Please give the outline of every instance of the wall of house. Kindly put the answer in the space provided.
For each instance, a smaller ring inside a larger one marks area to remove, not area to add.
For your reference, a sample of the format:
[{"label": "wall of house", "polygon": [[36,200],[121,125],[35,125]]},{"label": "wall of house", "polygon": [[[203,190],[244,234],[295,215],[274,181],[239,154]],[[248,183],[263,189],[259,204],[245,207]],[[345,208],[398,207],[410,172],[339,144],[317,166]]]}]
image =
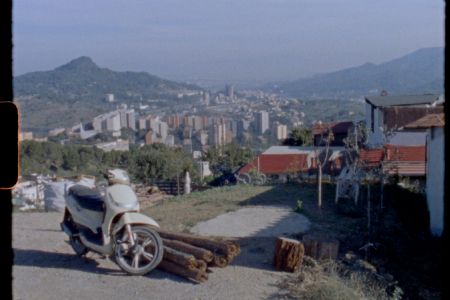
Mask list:
[{"label": "wall of house", "polygon": [[441,236],[444,224],[444,154],[444,132],[443,128],[432,128],[427,138],[427,181],[426,186],[428,207],[430,215],[430,229],[433,235]]},{"label": "wall of house", "polygon": [[374,127],[372,132],[372,115],[371,111],[372,109],[372,105],[366,102],[366,127],[368,130],[368,136],[369,134],[368,141],[370,146],[378,146],[382,144],[383,142],[383,133],[381,127],[382,129],[383,121],[383,113],[381,109],[376,107],[375,108],[373,116],[374,116]]},{"label": "wall of house", "polygon": [[410,146],[415,146],[424,145],[426,142],[427,132],[415,132],[402,131],[398,132],[394,132],[390,137],[388,141],[389,144],[397,145]]}]

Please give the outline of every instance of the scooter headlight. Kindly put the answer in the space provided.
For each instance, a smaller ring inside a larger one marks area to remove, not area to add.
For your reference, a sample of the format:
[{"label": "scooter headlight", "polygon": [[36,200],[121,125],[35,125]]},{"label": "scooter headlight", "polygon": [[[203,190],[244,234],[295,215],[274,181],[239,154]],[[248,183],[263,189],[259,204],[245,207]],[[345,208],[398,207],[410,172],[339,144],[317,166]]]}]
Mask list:
[{"label": "scooter headlight", "polygon": [[107,191],[108,199],[112,205],[117,206],[115,207],[122,208],[132,210],[139,210],[139,202],[133,190],[129,186],[125,185],[114,185],[109,187]]}]

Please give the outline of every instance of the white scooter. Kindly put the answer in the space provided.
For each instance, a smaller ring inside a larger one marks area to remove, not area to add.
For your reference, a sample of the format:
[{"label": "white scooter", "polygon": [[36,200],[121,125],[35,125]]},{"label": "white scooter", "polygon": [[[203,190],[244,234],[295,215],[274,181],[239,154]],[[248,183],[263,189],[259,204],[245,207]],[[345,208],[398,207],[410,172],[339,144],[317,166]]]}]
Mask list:
[{"label": "white scooter", "polygon": [[152,227],[160,227],[153,219],[139,213],[139,203],[135,194],[129,185],[129,177],[122,171],[117,169],[108,172],[108,179],[110,186],[103,192],[80,185],[71,186],[66,192],[66,207],[61,228],[69,237],[69,242],[76,254],[81,256],[91,251],[107,256],[114,257],[116,262],[122,270],[133,275],[143,275],[154,269],[161,262],[163,255],[163,245],[160,236]]}]

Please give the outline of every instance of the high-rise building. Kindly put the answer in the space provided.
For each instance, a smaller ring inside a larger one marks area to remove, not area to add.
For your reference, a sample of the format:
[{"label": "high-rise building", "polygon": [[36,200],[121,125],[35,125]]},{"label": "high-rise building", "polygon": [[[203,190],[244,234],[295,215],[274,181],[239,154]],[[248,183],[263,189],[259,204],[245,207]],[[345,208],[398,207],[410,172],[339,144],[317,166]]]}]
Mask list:
[{"label": "high-rise building", "polygon": [[261,111],[256,114],[256,122],[257,134],[259,135],[263,135],[269,128],[269,115],[267,111]]},{"label": "high-rise building", "polygon": [[33,140],[33,133],[31,132],[20,132],[19,137],[19,141],[29,140]]},{"label": "high-rise building", "polygon": [[215,124],[211,126],[210,135],[210,145],[217,146],[221,146],[225,144],[226,144],[227,138],[227,132],[225,124]]},{"label": "high-rise building", "polygon": [[230,98],[234,98],[234,86],[230,84],[229,84],[225,86],[225,90],[226,96]]},{"label": "high-rise building", "polygon": [[145,144],[148,145],[152,144],[156,142],[156,135],[152,129],[150,129],[145,135]]},{"label": "high-rise building", "polygon": [[172,128],[178,128],[181,124],[182,118],[178,115],[169,115],[166,120],[167,120],[168,126]]},{"label": "high-rise building", "polygon": [[243,119],[241,120],[239,120],[237,124],[237,134],[238,136],[242,135],[245,131],[247,131],[250,126],[250,121]]},{"label": "high-rise building", "polygon": [[234,139],[237,135],[237,121],[233,120],[228,120],[226,124],[227,124],[227,129],[231,134]]},{"label": "high-rise building", "polygon": [[166,122],[159,122],[159,124],[158,129],[159,129],[158,133],[163,141],[165,141],[167,137],[168,133],[168,126]]},{"label": "high-rise building", "polygon": [[148,116],[150,117],[147,117],[147,124],[148,128],[152,129],[155,133],[159,132],[159,120],[157,118]]},{"label": "high-rise building", "polygon": [[203,97],[203,103],[207,106],[209,106],[210,102],[210,97],[209,92],[204,92]]},{"label": "high-rise building", "polygon": [[280,124],[277,121],[274,126],[274,134],[277,140],[283,140],[287,139],[288,134],[287,127],[286,125]]},{"label": "high-rise building", "polygon": [[203,121],[201,116],[194,116],[193,119],[193,129],[196,131],[203,129]]},{"label": "high-rise building", "polygon": [[126,127],[133,130],[136,130],[135,112],[134,109],[130,109],[126,111]]},{"label": "high-rise building", "polygon": [[106,120],[103,114],[99,116],[95,117],[94,118],[92,122],[93,128],[98,132],[102,132],[102,131],[106,130]]},{"label": "high-rise building", "polygon": [[144,117],[139,117],[138,122],[138,130],[146,130],[147,128],[147,119]]},{"label": "high-rise building", "polygon": [[192,128],[188,126],[184,128],[183,132],[183,136],[184,138],[188,138],[191,139],[192,137]]},{"label": "high-rise building", "polygon": [[109,131],[120,131],[121,127],[120,116],[120,114],[116,112],[113,113],[109,115],[108,116],[106,120],[106,129]]},{"label": "high-rise building", "polygon": [[120,111],[119,109],[120,118],[120,122],[121,128],[125,128],[129,127],[127,125],[127,111],[125,109],[121,109]]},{"label": "high-rise building", "polygon": [[205,129],[209,126],[209,118],[207,116],[203,116],[201,117],[202,121],[202,128]]},{"label": "high-rise building", "polygon": [[174,146],[175,142],[175,138],[174,135],[170,135],[172,134],[168,135],[167,136],[165,140],[165,144],[169,146]]},{"label": "high-rise building", "polygon": [[186,127],[187,126],[193,127],[194,125],[194,117],[192,116],[184,116],[183,123]]},{"label": "high-rise building", "polygon": [[186,152],[191,153],[192,153],[193,149],[192,148],[192,139],[188,138],[190,139],[184,139],[183,142],[183,148]]},{"label": "high-rise building", "polygon": [[202,131],[199,133],[199,137],[200,143],[203,147],[204,146],[208,144],[208,133],[206,131]]},{"label": "high-rise building", "polygon": [[105,100],[108,102],[114,102],[114,94],[110,93],[106,93],[108,94],[105,94]]}]

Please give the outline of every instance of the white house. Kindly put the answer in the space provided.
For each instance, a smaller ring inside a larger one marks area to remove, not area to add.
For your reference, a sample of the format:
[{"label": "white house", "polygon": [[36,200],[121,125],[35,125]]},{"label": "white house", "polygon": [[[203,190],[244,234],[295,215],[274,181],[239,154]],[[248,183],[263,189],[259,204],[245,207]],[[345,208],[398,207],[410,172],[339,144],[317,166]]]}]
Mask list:
[{"label": "white house", "polygon": [[426,144],[426,129],[419,129],[413,132],[399,130],[404,126],[430,113],[439,113],[443,112],[443,97],[435,94],[428,94],[426,95],[381,96],[371,96],[365,98],[366,105],[365,109],[366,119],[366,127],[368,130],[368,141],[370,146],[380,146],[387,143],[397,145],[413,146]]},{"label": "white house", "polygon": [[405,126],[405,130],[413,130],[426,129],[427,131],[426,145],[427,151],[426,185],[426,190],[427,202],[430,215],[430,229],[433,235],[439,236],[442,235],[444,224],[444,194],[445,152],[444,146],[445,144],[445,134],[444,130],[445,122],[444,112],[439,114],[429,114]]}]

